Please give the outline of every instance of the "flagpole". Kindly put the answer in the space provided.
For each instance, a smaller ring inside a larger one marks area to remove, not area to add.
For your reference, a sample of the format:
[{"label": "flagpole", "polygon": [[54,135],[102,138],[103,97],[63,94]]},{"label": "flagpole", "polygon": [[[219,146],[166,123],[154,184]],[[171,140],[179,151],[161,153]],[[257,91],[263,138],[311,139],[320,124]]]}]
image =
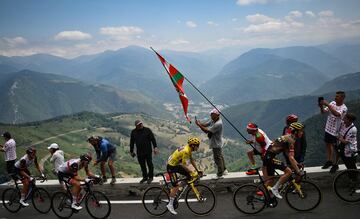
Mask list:
[{"label": "flagpole", "polygon": [[[183,75],[184,79],[199,93],[202,97],[208,101],[210,105],[214,107],[220,114],[234,129],[246,142],[248,139],[232,124],[234,123],[230,122],[224,114],[208,99],[194,84]],[[258,151],[252,144],[248,144],[255,150]],[[150,48],[157,54],[158,54],[151,46]],[[166,71],[168,70],[163,66]]]}]

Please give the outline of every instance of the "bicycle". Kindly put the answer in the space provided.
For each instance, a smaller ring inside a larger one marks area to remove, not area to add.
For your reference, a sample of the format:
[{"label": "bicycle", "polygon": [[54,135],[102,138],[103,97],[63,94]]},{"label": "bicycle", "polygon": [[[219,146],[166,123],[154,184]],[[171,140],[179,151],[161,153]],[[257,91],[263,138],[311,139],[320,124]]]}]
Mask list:
[{"label": "bicycle", "polygon": [[333,188],[336,194],[340,199],[344,201],[353,203],[354,202],[359,202],[360,200],[360,170],[356,169],[347,169],[337,174],[333,182]]},{"label": "bicycle", "polygon": [[[204,176],[199,176],[195,181],[191,182],[187,182],[186,186],[176,195],[174,202],[174,209],[178,209],[179,203],[185,201],[188,208],[196,215],[201,216],[208,215],[215,207],[216,203],[216,199],[215,194],[211,188],[205,185],[199,183],[201,177]],[[160,186],[153,186],[148,188],[144,193],[142,198],[142,202],[145,209],[150,215],[157,216],[161,216],[165,214],[168,210],[166,206],[169,202],[169,195],[172,183],[164,176],[169,173],[160,173],[155,176],[162,176],[163,180],[160,182]],[[179,179],[176,183],[186,180],[187,179]],[[184,193],[185,195],[185,200],[180,199]]]},{"label": "bicycle", "polygon": [[[39,213],[45,214],[49,212],[51,207],[50,202],[51,198],[49,193],[45,189],[36,187],[36,180],[40,180],[40,182],[43,182],[47,179],[44,177],[38,177],[29,182],[29,189],[24,201],[31,200],[34,207]],[[20,178],[15,174],[10,176],[13,178],[15,184],[15,188],[9,188],[4,191],[2,195],[2,201],[4,206],[9,212],[14,213],[18,212],[23,206],[20,203],[21,195],[21,191],[19,187],[19,183],[16,181]]]},{"label": "bicycle", "polygon": [[[88,182],[87,180],[84,184],[81,184],[81,188],[85,191],[85,194],[81,196],[78,202],[81,205],[85,201],[86,210],[92,218],[99,219],[105,219],[110,215],[111,211],[111,204],[109,200],[105,194],[99,191],[93,191],[91,188],[93,184],[101,184],[101,180],[95,179],[90,177]],[[54,193],[51,199],[51,208],[54,213],[60,218],[64,219],[66,218],[70,218],[74,213],[78,213],[80,211],[71,208],[72,200],[73,202],[72,194],[70,190],[70,184],[66,181],[64,181],[66,189],[66,192],[60,191]]]},{"label": "bicycle", "polygon": [[[233,198],[233,202],[236,208],[240,211],[246,214],[256,214],[263,210],[265,207],[274,208],[277,206],[278,202],[275,196],[273,196],[269,190],[265,186],[265,181],[261,176],[259,171],[260,167],[255,169],[260,181],[258,184],[246,184],[239,187],[234,193]],[[295,178],[292,176],[285,182],[279,190],[280,194],[285,195],[286,203],[292,208],[298,211],[309,211],[314,209],[320,204],[322,197],[321,192],[317,185],[313,183],[306,180],[306,171],[304,175],[299,182],[296,182]]]}]

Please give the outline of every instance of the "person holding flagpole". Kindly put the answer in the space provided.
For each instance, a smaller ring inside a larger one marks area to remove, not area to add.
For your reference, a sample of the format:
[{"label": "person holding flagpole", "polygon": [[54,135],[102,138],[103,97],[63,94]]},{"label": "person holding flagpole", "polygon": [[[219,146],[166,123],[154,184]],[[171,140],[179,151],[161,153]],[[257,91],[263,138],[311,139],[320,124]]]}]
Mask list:
[{"label": "person holding flagpole", "polygon": [[222,149],[223,143],[222,139],[223,131],[223,125],[222,121],[220,117],[220,113],[217,109],[213,109],[210,113],[211,119],[211,121],[205,123],[201,123],[200,121],[195,118],[195,122],[198,127],[205,133],[207,134],[210,142],[209,145],[211,149],[212,147],[213,152],[214,160],[217,167],[217,173],[214,179],[219,179],[223,178],[223,175],[227,175],[228,173],[227,169],[226,168],[223,154]]}]

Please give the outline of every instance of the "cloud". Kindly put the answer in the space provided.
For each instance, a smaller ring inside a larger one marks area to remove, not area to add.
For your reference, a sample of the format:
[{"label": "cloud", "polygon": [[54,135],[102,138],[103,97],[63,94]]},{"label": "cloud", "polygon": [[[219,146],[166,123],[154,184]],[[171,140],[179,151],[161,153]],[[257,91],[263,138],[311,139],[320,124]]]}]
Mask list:
[{"label": "cloud", "polygon": [[207,23],[209,26],[213,26],[216,27],[220,25],[212,21],[208,21]]},{"label": "cloud", "polygon": [[182,39],[178,39],[176,40],[170,41],[170,44],[175,45],[179,45],[190,44],[190,42],[186,40]]},{"label": "cloud", "polygon": [[290,13],[289,11],[289,16],[293,18],[297,18],[302,17],[302,13],[299,11],[291,11]]},{"label": "cloud", "polygon": [[321,17],[332,17],[334,15],[333,11],[329,10],[324,10],[326,11],[321,11],[317,14]]},{"label": "cloud", "polygon": [[195,22],[191,21],[187,21],[186,24],[187,27],[192,28],[196,28],[197,26],[197,24]]},{"label": "cloud", "polygon": [[56,40],[83,40],[90,39],[93,37],[90,34],[79,31],[63,31],[54,36],[55,41]]},{"label": "cloud", "polygon": [[5,38],[1,38],[1,41],[3,41],[4,46],[11,47],[16,47],[18,46],[27,44],[28,42],[25,38],[21,37],[17,37],[11,38],[3,37]]},{"label": "cloud", "polygon": [[245,6],[253,4],[264,4],[268,3],[268,0],[237,0],[236,4],[241,6]]},{"label": "cloud", "polygon": [[136,35],[140,34],[144,32],[141,28],[133,26],[121,26],[117,27],[104,27],[100,28],[100,33],[104,35],[113,36],[125,36]]},{"label": "cloud", "polygon": [[275,21],[275,19],[267,16],[265,15],[264,15],[257,13],[258,14],[250,15],[246,16],[246,18],[250,23],[255,24],[259,24],[268,22]]},{"label": "cloud", "polygon": [[267,32],[274,31],[282,29],[283,25],[283,23],[278,21],[271,21],[264,23],[260,24],[256,24],[256,25],[253,24],[244,29],[244,32],[247,33],[254,33]]},{"label": "cloud", "polygon": [[311,11],[306,11],[305,14],[310,17],[315,17],[316,15]]}]

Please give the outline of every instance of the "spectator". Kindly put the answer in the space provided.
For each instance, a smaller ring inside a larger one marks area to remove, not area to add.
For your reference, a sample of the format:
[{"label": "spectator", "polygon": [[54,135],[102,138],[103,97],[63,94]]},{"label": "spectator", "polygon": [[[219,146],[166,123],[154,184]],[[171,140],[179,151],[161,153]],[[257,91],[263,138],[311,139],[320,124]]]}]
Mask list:
[{"label": "spectator", "polygon": [[358,154],[357,141],[357,129],[353,122],[357,119],[355,115],[351,113],[347,113],[343,118],[343,122],[341,126],[340,133],[338,138],[340,143],[338,147],[339,151],[339,153],[347,169],[357,169],[356,164],[356,158]]},{"label": "spectator", "polygon": [[247,144],[254,144],[254,149],[247,152],[248,158],[249,158],[251,167],[249,169],[246,173],[248,175],[252,175],[256,174],[255,166],[255,162],[254,155],[258,155],[261,156],[261,160],[264,156],[266,151],[270,145],[271,141],[263,130],[259,129],[257,125],[253,123],[249,123],[246,128],[247,128],[247,133],[251,135],[251,139],[246,141]]},{"label": "spectator", "polygon": [[336,91],[335,101],[328,103],[325,99],[320,99],[319,102],[320,112],[323,114],[328,112],[327,120],[325,128],[325,135],[324,139],[326,144],[327,160],[322,169],[326,169],[331,167],[330,173],[335,173],[338,168],[338,164],[337,163],[339,159],[339,155],[336,150],[336,157],[334,160],[333,155],[334,148],[337,143],[337,137],[339,133],[340,126],[342,118],[343,118],[347,111],[347,107],[344,103],[345,97],[345,92],[341,91]]},{"label": "spectator", "polygon": [[[152,161],[152,151],[156,155],[158,152],[157,144],[153,133],[150,128],[144,127],[142,121],[136,119],[135,124],[135,129],[132,130],[130,140],[130,153],[133,158],[137,155],[137,158],[141,168],[142,174],[143,179],[139,182],[143,184],[146,180],[148,184],[153,181],[153,177],[154,167]],[[134,145],[136,145],[136,154],[134,152]],[[153,145],[153,150],[151,149]],[[148,169],[150,171],[147,171],[147,167]]]},{"label": "spectator", "polygon": [[93,146],[96,152],[97,157],[95,161],[94,160],[94,165],[97,165],[99,162],[101,166],[101,172],[103,180],[103,182],[106,182],[107,180],[105,168],[105,164],[108,160],[108,164],[112,177],[111,183],[109,184],[114,185],[116,181],[115,173],[115,169],[113,163],[116,159],[116,154],[117,156],[116,150],[116,146],[112,144],[106,139],[99,136],[96,137],[92,136],[88,138],[88,142]]},{"label": "spectator", "polygon": [[48,149],[51,155],[50,162],[53,163],[53,172],[56,176],[59,170],[59,168],[64,162],[64,153],[63,151],[59,149],[59,145],[57,143],[53,143],[49,145]]},{"label": "spectator", "polygon": [[[294,157],[296,161],[300,164],[302,164],[304,161],[305,155],[306,153],[307,143],[304,129],[302,134],[301,137],[296,137],[294,147]],[[298,116],[294,114],[291,114],[286,117],[286,126],[284,127],[282,135],[291,134],[291,130],[290,125],[295,122],[298,122]],[[290,162],[288,157],[285,152],[284,155],[288,166],[290,166]]]},{"label": "spectator", "polygon": [[4,145],[0,145],[0,151],[4,152],[5,154],[5,158],[7,173],[9,174],[13,174],[15,171],[15,166],[14,166],[16,158],[17,158],[16,153],[16,143],[9,132],[5,132],[2,136],[3,137],[5,141]]},{"label": "spectator", "polygon": [[222,142],[223,126],[222,121],[220,117],[220,113],[218,110],[214,109],[210,112],[211,120],[211,121],[205,123],[201,123],[199,120],[195,119],[195,122],[198,127],[205,133],[206,133],[210,141],[209,145],[212,149],[215,163],[217,166],[217,174],[215,178],[213,179],[219,179],[223,178],[223,175],[227,175],[228,173],[227,169],[226,168],[224,159],[222,151],[223,141]]}]

